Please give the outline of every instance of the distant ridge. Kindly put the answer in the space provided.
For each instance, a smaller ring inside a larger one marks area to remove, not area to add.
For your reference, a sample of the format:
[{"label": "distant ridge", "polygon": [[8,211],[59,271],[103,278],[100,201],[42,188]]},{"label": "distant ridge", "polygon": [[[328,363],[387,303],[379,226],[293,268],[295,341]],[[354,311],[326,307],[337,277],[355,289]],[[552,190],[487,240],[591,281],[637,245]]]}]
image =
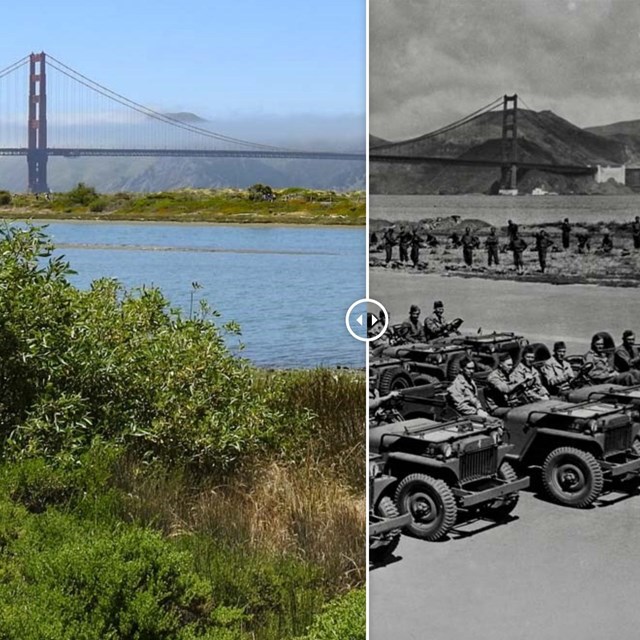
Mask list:
[{"label": "distant ridge", "polygon": [[386,140],[382,138],[375,136],[371,133],[369,136],[369,147],[372,148],[380,146],[389,144],[389,141]]},{"label": "distant ridge", "polygon": [[[592,164],[619,165],[640,160],[640,121],[583,129],[549,111],[536,112],[520,108],[518,122],[519,160],[542,164],[587,165]],[[370,186],[372,193],[416,193],[439,194],[492,193],[496,191],[499,172],[495,168],[465,167],[446,165],[404,165],[376,162],[370,164]],[[387,144],[375,152],[381,155],[395,155],[445,157],[472,159],[502,160],[502,112],[487,112],[467,125],[436,136],[425,134],[403,141]],[[537,186],[561,193],[597,192],[601,185],[596,185],[590,177],[566,176],[540,171],[529,171],[518,177],[520,188],[527,193]]]}]

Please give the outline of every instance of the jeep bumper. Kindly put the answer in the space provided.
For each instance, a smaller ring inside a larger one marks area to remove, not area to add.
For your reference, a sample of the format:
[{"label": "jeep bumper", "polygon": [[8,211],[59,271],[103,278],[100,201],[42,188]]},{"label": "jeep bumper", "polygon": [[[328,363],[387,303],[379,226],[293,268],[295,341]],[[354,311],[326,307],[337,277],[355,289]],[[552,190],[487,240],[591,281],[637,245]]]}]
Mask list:
[{"label": "jeep bumper", "polygon": [[628,474],[636,474],[640,472],[640,457],[634,458],[622,463],[613,463],[605,461],[600,461],[600,464],[604,472],[613,477],[617,477]]},{"label": "jeep bumper", "polygon": [[462,507],[470,507],[502,497],[508,494],[522,490],[528,487],[530,483],[529,477],[525,477],[511,482],[496,481],[496,486],[479,491],[472,491],[456,488],[452,488],[454,495],[458,500]]},{"label": "jeep bumper", "polygon": [[404,527],[411,523],[412,517],[410,513],[407,513],[393,518],[377,520],[375,516],[376,520],[372,522],[369,523],[369,535],[372,536],[384,534],[395,529],[399,529]]}]

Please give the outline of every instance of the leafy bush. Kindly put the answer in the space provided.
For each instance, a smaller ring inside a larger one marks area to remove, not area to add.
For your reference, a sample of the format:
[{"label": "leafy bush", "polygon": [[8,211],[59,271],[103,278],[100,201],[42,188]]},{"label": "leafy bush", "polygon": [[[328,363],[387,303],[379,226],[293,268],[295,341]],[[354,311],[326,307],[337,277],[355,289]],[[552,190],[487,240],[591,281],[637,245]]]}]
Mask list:
[{"label": "leafy bush", "polygon": [[299,640],[366,640],[366,592],[363,588],[353,590],[328,604],[323,613],[317,616],[307,635]]},{"label": "leafy bush", "polygon": [[77,205],[81,205],[85,206],[90,204],[98,198],[98,195],[95,188],[88,186],[81,182],[74,188],[63,195],[63,200],[70,204]]},{"label": "leafy bush", "polygon": [[0,206],[5,206],[11,204],[12,200],[12,196],[11,195],[8,191],[4,190],[0,190]]},{"label": "leafy bush", "polygon": [[3,563],[0,572],[0,637],[10,640],[71,639],[101,640],[105,638],[136,639],[140,638],[246,640],[242,627],[245,617],[241,610],[214,604],[209,587],[193,572],[187,555],[176,550],[156,534],[131,526],[112,529],[81,523],[71,516],[50,511],[40,516],[31,516],[3,500],[0,505],[0,548],[3,552]]},{"label": "leafy bush", "polygon": [[68,283],[69,265],[60,258],[51,258],[52,245],[40,229],[7,227],[0,235],[0,387],[3,393],[0,415],[0,439],[5,440],[7,454],[13,457],[38,456],[53,458],[62,454],[75,458],[83,453],[95,437],[122,444],[150,458],[159,457],[225,472],[243,456],[277,446],[282,435],[304,426],[309,419],[303,412],[284,411],[283,385],[257,385],[255,369],[226,350],[222,332],[207,318],[184,319],[155,288],[129,292],[114,280],[95,281],[89,291],[80,291]]}]

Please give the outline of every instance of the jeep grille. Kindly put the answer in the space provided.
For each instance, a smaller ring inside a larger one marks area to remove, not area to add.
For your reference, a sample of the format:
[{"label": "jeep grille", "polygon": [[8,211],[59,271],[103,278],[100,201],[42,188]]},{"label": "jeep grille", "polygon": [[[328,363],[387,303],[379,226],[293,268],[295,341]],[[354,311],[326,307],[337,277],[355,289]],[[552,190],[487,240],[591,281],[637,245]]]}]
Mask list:
[{"label": "jeep grille", "polygon": [[605,452],[607,454],[619,451],[623,451],[631,447],[631,438],[632,432],[631,425],[628,424],[619,428],[608,429],[605,433]]},{"label": "jeep grille", "polygon": [[476,451],[463,454],[460,458],[460,483],[468,482],[493,475],[497,472],[497,447],[493,446]]}]

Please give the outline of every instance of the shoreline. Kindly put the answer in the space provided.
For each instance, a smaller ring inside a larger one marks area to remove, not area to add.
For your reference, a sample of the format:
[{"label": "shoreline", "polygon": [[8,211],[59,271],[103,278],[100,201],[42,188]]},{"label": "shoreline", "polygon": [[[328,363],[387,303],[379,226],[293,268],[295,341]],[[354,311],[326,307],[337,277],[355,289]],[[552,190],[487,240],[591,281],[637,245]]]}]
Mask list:
[{"label": "shoreline", "polygon": [[358,223],[338,222],[328,221],[324,223],[318,222],[307,222],[303,220],[299,222],[259,221],[247,220],[246,222],[221,220],[217,221],[207,220],[180,220],[173,218],[163,220],[138,216],[129,218],[125,217],[119,218],[100,216],[92,216],[84,215],[75,217],[39,214],[30,213],[19,216],[0,212],[0,220],[8,222],[28,222],[32,221],[88,224],[96,224],[165,225],[183,225],[207,227],[212,226],[223,226],[269,228],[277,227],[286,228],[297,228],[304,227],[313,228],[362,229],[366,228],[366,222]]},{"label": "shoreline", "polygon": [[[423,221],[419,224],[404,223],[409,230],[417,230],[421,239],[419,261],[415,268],[412,263],[400,263],[397,243],[393,246],[392,260],[386,265],[383,230],[387,226],[380,220],[374,222],[372,229],[378,237],[377,242],[370,248],[369,267],[373,270],[388,269],[413,275],[430,274],[452,277],[521,282],[538,282],[556,285],[582,284],[622,288],[640,287],[640,250],[634,248],[629,222],[590,223],[574,222],[572,226],[569,247],[564,249],[559,223],[519,224],[520,235],[528,245],[523,254],[524,274],[518,275],[515,268],[505,226],[497,227],[499,265],[488,266],[488,254],[483,241],[489,236],[490,224],[478,218],[467,219],[444,217],[433,221]],[[473,250],[473,266],[465,265],[462,248],[454,242],[454,234],[460,238],[467,225],[478,241],[477,247]],[[552,242],[546,253],[546,269],[542,273],[536,246],[536,236],[543,228]],[[602,239],[608,234],[612,244],[608,249],[603,248]],[[578,250],[580,235],[587,242]],[[394,223],[398,232],[403,222]]]}]

